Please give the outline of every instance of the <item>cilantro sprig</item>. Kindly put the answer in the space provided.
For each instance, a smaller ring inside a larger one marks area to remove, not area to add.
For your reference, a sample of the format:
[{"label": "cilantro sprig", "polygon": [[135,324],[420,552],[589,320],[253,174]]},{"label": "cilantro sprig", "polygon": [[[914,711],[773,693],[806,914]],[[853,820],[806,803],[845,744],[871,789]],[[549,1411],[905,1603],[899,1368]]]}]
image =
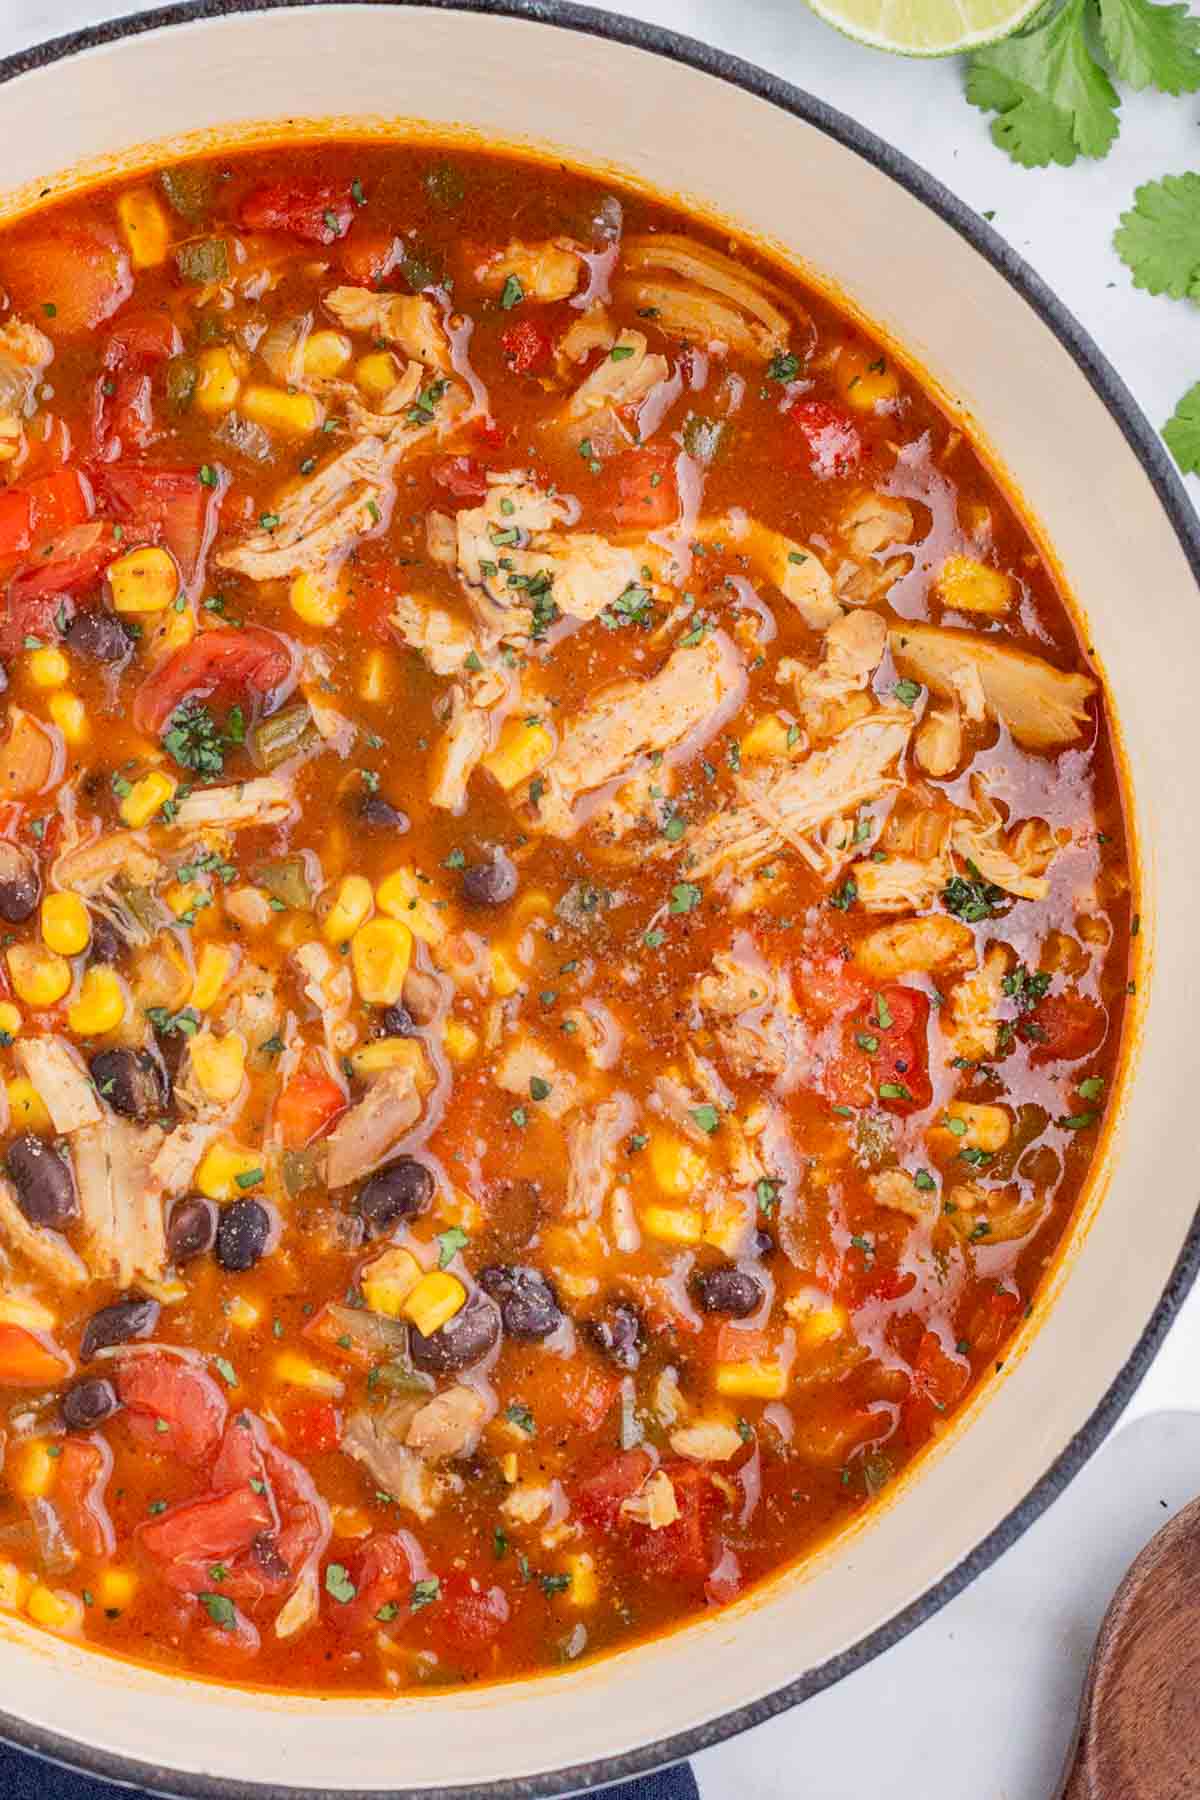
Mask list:
[{"label": "cilantro sprig", "polygon": [[[1132,274],[1134,286],[1149,293],[1200,304],[1200,172],[1186,172],[1143,184],[1135,191],[1133,206],[1123,214],[1113,240],[1116,250]],[[1184,473],[1200,473],[1200,380],[1185,392],[1162,431],[1166,444]],[[1193,22],[1200,33],[1200,21]]]}]

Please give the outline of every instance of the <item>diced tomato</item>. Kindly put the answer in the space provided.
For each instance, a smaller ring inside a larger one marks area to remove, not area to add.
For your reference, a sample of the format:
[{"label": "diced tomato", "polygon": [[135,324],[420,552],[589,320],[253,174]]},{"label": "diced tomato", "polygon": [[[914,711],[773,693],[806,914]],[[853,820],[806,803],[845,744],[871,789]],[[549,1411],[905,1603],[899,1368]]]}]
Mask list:
[{"label": "diced tomato", "polygon": [[115,1378],[118,1394],[126,1409],[124,1417],[130,1430],[146,1446],[193,1467],[205,1462],[218,1446],[224,1431],[227,1413],[227,1400],[214,1379],[203,1369],[179,1357],[156,1351],[127,1355],[118,1362]]},{"label": "diced tomato", "polygon": [[252,1491],[262,1500],[266,1516],[243,1553],[234,1554],[221,1590],[248,1606],[289,1589],[306,1563],[323,1549],[331,1530],[328,1510],[304,1467],[273,1443],[261,1418],[244,1409],[231,1420],[210,1474],[213,1491]]},{"label": "diced tomato", "polygon": [[112,1452],[103,1438],[97,1435],[85,1436],[71,1434],[63,1442],[54,1480],[53,1501],[62,1518],[69,1542],[84,1554],[96,1557],[111,1555],[115,1548],[115,1532],[104,1500],[113,1465]]},{"label": "diced tomato", "polygon": [[419,1615],[434,1640],[461,1654],[477,1653],[493,1643],[508,1622],[510,1611],[507,1596],[500,1586],[484,1587],[464,1573],[455,1571],[441,1578],[439,1598]]},{"label": "diced tomato", "polygon": [[718,1494],[707,1471],[679,1460],[663,1466],[674,1487],[679,1516],[672,1524],[655,1529],[636,1521],[621,1519],[623,1539],[634,1561],[645,1572],[663,1580],[692,1582],[703,1579],[712,1565]]},{"label": "diced tomato", "polygon": [[290,1079],[277,1098],[275,1109],[275,1123],[281,1133],[284,1146],[292,1150],[302,1149],[326,1129],[348,1104],[342,1086],[317,1062],[305,1062]]},{"label": "diced tomato", "polygon": [[413,1586],[423,1562],[415,1539],[406,1531],[374,1533],[346,1558],[344,1565],[349,1582],[356,1590],[352,1599],[341,1601],[330,1594],[325,1605],[326,1616],[340,1630],[353,1633],[371,1629],[381,1609],[394,1607],[406,1613],[410,1605]]},{"label": "diced tomato", "polygon": [[211,1567],[214,1562],[226,1562],[249,1550],[258,1535],[273,1526],[273,1510],[268,1497],[247,1485],[185,1503],[139,1525],[135,1533],[142,1547],[157,1563],[161,1577],[168,1585],[183,1591],[207,1590],[213,1586]]},{"label": "diced tomato", "polygon": [[502,426],[490,416],[475,418],[471,429],[477,441],[487,449],[501,449],[507,441],[507,434]]},{"label": "diced tomato", "polygon": [[134,286],[128,256],[109,229],[98,222],[78,222],[10,239],[0,268],[0,282],[6,288],[17,310],[34,320],[53,338],[75,337],[96,329],[129,298]]},{"label": "diced tomato", "polygon": [[1036,1064],[1059,1060],[1077,1060],[1094,1052],[1104,1040],[1107,1027],[1107,1015],[1099,1003],[1075,991],[1049,995],[1039,1000],[1026,1016],[1021,1034],[1031,1043],[1030,1062]]},{"label": "diced tomato", "polygon": [[607,1532],[612,1530],[618,1525],[622,1503],[640,1488],[651,1471],[652,1460],[646,1451],[636,1449],[623,1452],[607,1462],[594,1473],[576,1484],[573,1495],[575,1513],[585,1522]]},{"label": "diced tomato", "polygon": [[250,702],[256,711],[272,711],[294,684],[298,660],[287,640],[265,627],[249,626],[239,629],[219,628],[203,632],[168,659],[142,683],[134,700],[133,715],[136,727],[150,735],[159,734],[178,707],[186,700],[208,701],[217,695]]},{"label": "diced tomato", "polygon": [[605,464],[601,482],[601,503],[607,505],[618,528],[625,530],[648,530],[665,526],[678,517],[679,499],[675,471],[675,450],[666,446],[635,449]]},{"label": "diced tomato", "polygon": [[988,1359],[993,1357],[1023,1310],[1024,1302],[1016,1291],[1006,1288],[993,1287],[973,1310],[967,1328],[967,1340],[973,1352],[979,1357]]},{"label": "diced tomato", "polygon": [[591,1365],[569,1365],[563,1376],[563,1397],[568,1418],[585,1432],[597,1431],[610,1412],[620,1390],[620,1376],[603,1371]]},{"label": "diced tomato", "polygon": [[485,497],[487,489],[486,470],[475,458],[460,455],[439,458],[430,466],[430,475],[434,482],[448,493],[452,499],[476,505]]},{"label": "diced tomato", "polygon": [[29,635],[48,642],[58,636],[60,617],[70,617],[72,606],[63,607],[64,596],[77,597],[97,586],[105,569],[122,550],[112,525],[97,519],[67,530],[15,573],[8,585],[6,605],[0,623],[0,653],[11,655],[22,648]]},{"label": "diced tomato", "polygon": [[182,349],[182,337],[168,313],[147,308],[127,313],[111,334],[93,393],[93,440],[98,453],[109,457],[121,454],[122,449],[145,449],[155,435],[151,396],[151,372]]},{"label": "diced tomato", "polygon": [[361,229],[345,241],[339,255],[340,265],[349,279],[356,284],[365,285],[385,279],[403,258],[404,246],[400,238],[390,233],[365,231]]},{"label": "diced tomato", "polygon": [[810,1023],[822,1026],[844,1017],[856,1008],[864,1004],[869,994],[868,984],[845,959],[836,954],[823,957],[807,957],[797,963],[792,971],[792,984],[798,1002]]},{"label": "diced tomato", "polygon": [[929,1078],[927,1034],[929,1003],[926,995],[898,984],[888,984],[869,1002],[851,1015],[844,1028],[843,1048],[824,1073],[824,1091],[837,1104],[859,1106],[874,1103],[903,1117],[930,1105],[933,1089]]},{"label": "diced tomato", "polygon": [[328,1402],[313,1402],[294,1405],[284,1411],[283,1420],[289,1443],[302,1455],[322,1453],[336,1449],[340,1443],[342,1426],[341,1414],[333,1404]]},{"label": "diced tomato", "polygon": [[239,208],[239,224],[249,231],[283,231],[305,242],[328,245],[345,237],[355,216],[354,198],[348,185],[314,181],[262,183],[244,197]]},{"label": "diced tomato", "polygon": [[863,460],[863,445],[857,425],[847,413],[827,402],[817,399],[800,399],[787,409],[787,416],[797,428],[805,459],[817,479],[840,478],[857,472]]},{"label": "diced tomato", "polygon": [[12,1323],[0,1323],[0,1387],[41,1387],[57,1385],[73,1372],[73,1360],[46,1334],[30,1330]]},{"label": "diced tomato", "polygon": [[190,594],[202,579],[204,560],[218,526],[221,503],[227,486],[227,476],[207,465],[165,468],[134,462],[116,462],[97,466],[93,472],[99,506],[121,523],[127,544],[162,544],[171,552],[179,566],[183,585]]},{"label": "diced tomato", "polygon": [[501,335],[501,347],[504,355],[514,373],[522,375],[536,372],[548,364],[553,350],[553,342],[545,327],[526,317],[509,326]]},{"label": "diced tomato", "polygon": [[912,1372],[912,1383],[909,1394],[901,1404],[901,1424],[909,1444],[914,1447],[924,1441],[935,1421],[944,1415],[961,1394],[970,1376],[970,1366],[965,1358],[947,1354],[937,1333],[928,1329],[923,1332]]},{"label": "diced tomato", "polygon": [[84,477],[73,468],[64,470],[0,490],[0,560],[15,558],[87,521],[92,512],[92,492]]}]

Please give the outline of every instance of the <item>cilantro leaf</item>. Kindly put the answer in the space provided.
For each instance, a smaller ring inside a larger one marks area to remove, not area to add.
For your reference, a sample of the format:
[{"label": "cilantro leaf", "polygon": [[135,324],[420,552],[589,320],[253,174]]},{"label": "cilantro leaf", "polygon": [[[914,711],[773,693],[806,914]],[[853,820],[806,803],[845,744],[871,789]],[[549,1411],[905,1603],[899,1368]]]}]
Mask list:
[{"label": "cilantro leaf", "polygon": [[1171,418],[1163,428],[1163,438],[1183,473],[1200,473],[1200,382],[1196,382],[1180,399]]},{"label": "cilantro leaf", "polygon": [[1040,16],[1030,28],[998,44],[976,52],[970,62],[966,92],[970,103],[1000,115],[992,124],[992,139],[1023,167],[1043,167],[1052,162],[1068,167],[1079,154],[1103,158],[1117,135],[1119,98],[1109,78],[1090,51],[1085,26],[1088,0],[1067,0],[1058,10]]},{"label": "cilantro leaf", "polygon": [[1132,272],[1135,286],[1154,294],[1164,294],[1176,299],[1188,297],[1200,301],[1200,173],[1186,173],[1143,184],[1135,192],[1133,209],[1123,214],[1113,242],[1120,256]]},{"label": "cilantro leaf", "polygon": [[1153,4],[1151,0],[1099,0],[1100,29],[1104,47],[1118,75],[1137,91],[1150,86],[1173,96],[1200,89],[1200,18],[1191,17],[1183,4]]}]

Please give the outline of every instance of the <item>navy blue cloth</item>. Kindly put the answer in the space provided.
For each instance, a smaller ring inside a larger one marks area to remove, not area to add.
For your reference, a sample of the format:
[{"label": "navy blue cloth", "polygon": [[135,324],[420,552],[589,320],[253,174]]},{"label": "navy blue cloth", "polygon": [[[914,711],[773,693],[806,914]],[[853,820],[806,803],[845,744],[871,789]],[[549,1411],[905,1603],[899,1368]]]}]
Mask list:
[{"label": "navy blue cloth", "polygon": [[[74,1773],[0,1745],[0,1795],[5,1800],[137,1800],[136,1791]],[[698,1788],[687,1765],[678,1766],[638,1781],[602,1789],[602,1800],[698,1800]]]}]

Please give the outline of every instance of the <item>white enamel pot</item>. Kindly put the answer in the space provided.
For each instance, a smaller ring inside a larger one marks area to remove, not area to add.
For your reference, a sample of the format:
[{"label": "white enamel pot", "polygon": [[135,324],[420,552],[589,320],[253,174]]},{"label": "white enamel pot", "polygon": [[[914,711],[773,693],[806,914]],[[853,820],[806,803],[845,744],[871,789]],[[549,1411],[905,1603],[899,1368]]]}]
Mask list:
[{"label": "white enamel pot", "polygon": [[926,175],[850,121],[766,74],[658,30],[549,0],[497,5],[281,4],[212,0],[95,29],[0,63],[0,216],[107,172],[144,167],[196,144],[361,126],[396,134],[431,126],[497,145],[544,145],[568,160],[676,195],[774,247],[910,353],[984,437],[1064,571],[1111,689],[1130,772],[1142,866],[1142,951],[1128,1056],[1134,1066],[1081,1222],[1016,1355],[943,1443],[854,1536],[738,1604],[658,1641],[536,1681],[378,1702],[286,1698],[172,1678],[59,1643],[7,1617],[0,1621],[0,1735],[97,1774],[174,1794],[262,1800],[269,1795],[542,1796],[614,1780],[694,1751],[804,1698],[886,1648],[960,1589],[1028,1526],[1104,1437],[1138,1383],[1197,1269],[1196,1184],[1188,1165],[1200,959],[1194,888],[1200,865],[1200,634],[1196,630],[1200,531],[1161,445],[1097,347],[997,235]]}]

